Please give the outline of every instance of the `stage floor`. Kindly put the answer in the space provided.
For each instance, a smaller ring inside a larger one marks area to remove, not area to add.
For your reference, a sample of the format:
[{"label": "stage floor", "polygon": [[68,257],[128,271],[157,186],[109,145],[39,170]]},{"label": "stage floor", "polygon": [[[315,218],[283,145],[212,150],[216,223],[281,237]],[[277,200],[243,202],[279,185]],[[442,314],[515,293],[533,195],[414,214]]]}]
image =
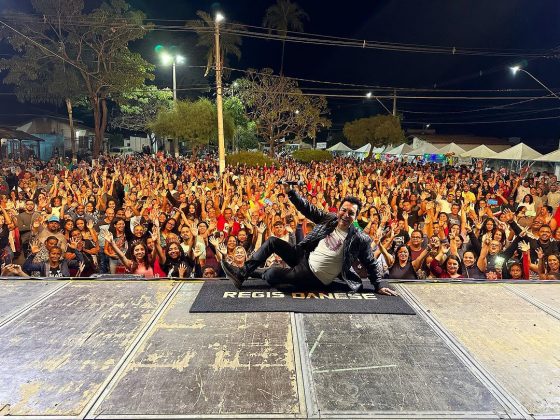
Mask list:
[{"label": "stage floor", "polygon": [[418,315],[251,313],[188,313],[201,283],[164,281],[0,281],[0,286],[0,414],[14,417],[85,418],[387,418],[395,419],[488,418],[560,418],[560,284],[400,284],[396,287]]}]

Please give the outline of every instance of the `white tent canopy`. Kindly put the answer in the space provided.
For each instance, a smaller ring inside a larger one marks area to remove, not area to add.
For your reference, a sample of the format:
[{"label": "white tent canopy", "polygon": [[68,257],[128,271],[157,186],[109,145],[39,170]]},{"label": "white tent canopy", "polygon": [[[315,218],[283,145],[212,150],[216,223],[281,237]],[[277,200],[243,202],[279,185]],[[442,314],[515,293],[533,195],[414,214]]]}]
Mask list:
[{"label": "white tent canopy", "polygon": [[523,143],[520,143],[512,147],[494,155],[491,159],[508,160],[513,160],[522,161],[535,160],[542,156],[540,153],[528,146]]},{"label": "white tent canopy", "polygon": [[464,158],[490,159],[494,158],[494,156],[498,153],[484,145],[480,145],[472,149],[461,154],[460,156]]},{"label": "white tent canopy", "polygon": [[363,146],[359,148],[354,150],[355,153],[369,153],[371,150],[371,145],[372,144],[368,143]]},{"label": "white tent canopy", "polygon": [[413,150],[412,146],[411,146],[407,144],[402,144],[388,151],[383,152],[384,154],[393,155],[405,155],[409,153],[409,152]]},{"label": "white tent canopy", "polygon": [[371,149],[371,154],[384,153],[385,150],[390,150],[390,147],[388,146],[381,146],[383,147],[379,147]]},{"label": "white tent canopy", "polygon": [[366,158],[370,153],[371,149],[371,145],[372,144],[368,143],[363,146],[353,151],[352,154],[355,157],[361,160]]},{"label": "white tent canopy", "polygon": [[452,153],[456,156],[460,156],[461,154],[465,152],[465,150],[456,144],[457,143],[452,142],[443,147],[438,150],[438,153],[443,154],[447,154]]},{"label": "white tent canopy", "polygon": [[326,150],[333,152],[352,152],[353,150],[341,142],[340,142]]},{"label": "white tent canopy", "polygon": [[416,156],[427,154],[437,154],[441,153],[435,146],[430,143],[427,143],[422,146],[407,153],[406,152],[407,155]]},{"label": "white tent canopy", "polygon": [[560,149],[558,150],[557,150],[542,156],[535,159],[536,161],[547,162],[556,163],[560,163]]}]

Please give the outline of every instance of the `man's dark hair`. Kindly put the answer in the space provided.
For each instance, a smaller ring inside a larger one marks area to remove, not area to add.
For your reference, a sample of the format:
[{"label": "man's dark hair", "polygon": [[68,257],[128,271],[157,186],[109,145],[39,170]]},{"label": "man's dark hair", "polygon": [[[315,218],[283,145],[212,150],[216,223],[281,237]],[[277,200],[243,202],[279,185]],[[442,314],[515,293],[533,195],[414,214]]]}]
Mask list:
[{"label": "man's dark hair", "polygon": [[351,196],[346,196],[346,197],[342,199],[341,205],[345,203],[343,202],[349,202],[349,203],[357,205],[357,210],[356,217],[360,212],[362,207],[362,203],[361,202],[357,197]]}]

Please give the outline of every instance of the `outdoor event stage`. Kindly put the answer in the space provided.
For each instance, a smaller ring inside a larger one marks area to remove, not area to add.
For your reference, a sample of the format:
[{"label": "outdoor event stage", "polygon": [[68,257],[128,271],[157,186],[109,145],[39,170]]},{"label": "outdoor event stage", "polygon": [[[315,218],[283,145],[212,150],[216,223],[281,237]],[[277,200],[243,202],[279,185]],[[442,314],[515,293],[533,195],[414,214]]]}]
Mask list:
[{"label": "outdoor event stage", "polygon": [[52,419],[73,418],[373,418],[407,419],[476,418],[560,418],[560,284],[398,284],[394,285],[418,314],[414,315],[254,313],[189,313],[189,308],[202,284],[194,282],[150,281],[47,281],[1,280],[0,285],[0,415],[27,418],[42,416]]}]

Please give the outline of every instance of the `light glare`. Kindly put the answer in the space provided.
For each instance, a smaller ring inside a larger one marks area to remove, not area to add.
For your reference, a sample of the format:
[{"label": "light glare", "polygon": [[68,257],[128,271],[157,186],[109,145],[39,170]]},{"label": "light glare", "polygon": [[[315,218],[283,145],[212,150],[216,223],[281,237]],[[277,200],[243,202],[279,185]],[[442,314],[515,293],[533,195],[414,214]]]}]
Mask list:
[{"label": "light glare", "polygon": [[173,62],[173,58],[169,53],[165,52],[162,52],[160,56],[162,64],[164,65],[168,65],[172,63]]}]

